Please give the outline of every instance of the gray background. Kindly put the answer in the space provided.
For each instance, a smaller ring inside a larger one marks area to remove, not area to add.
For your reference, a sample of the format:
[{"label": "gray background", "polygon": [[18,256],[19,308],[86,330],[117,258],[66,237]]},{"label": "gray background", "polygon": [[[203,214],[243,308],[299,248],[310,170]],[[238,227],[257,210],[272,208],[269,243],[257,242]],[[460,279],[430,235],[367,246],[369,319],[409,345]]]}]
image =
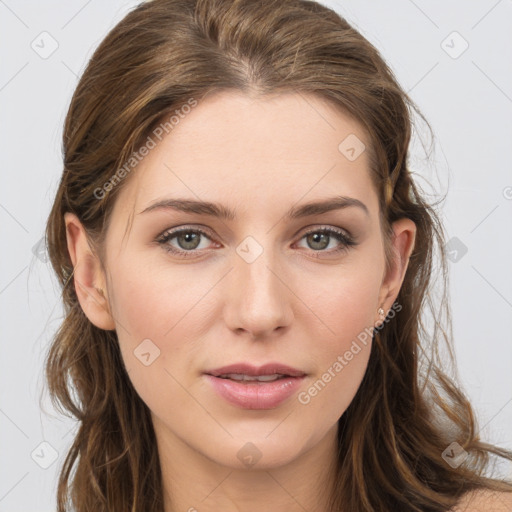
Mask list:
[{"label": "gray background", "polygon": [[[422,175],[431,183],[435,192],[447,195],[442,212],[450,244],[451,299],[459,376],[477,411],[483,439],[512,448],[512,235],[512,175],[510,153],[512,134],[512,6],[511,0],[459,1],[455,2],[398,0],[387,1],[353,0],[325,3],[340,12],[379,49],[401,83],[432,124],[437,140],[432,158],[427,161],[416,138],[412,164],[423,187]],[[136,2],[116,0],[102,2],[98,0],[46,1],[0,0],[1,67],[0,72],[1,139],[3,146],[0,156],[3,183],[0,189],[0,224],[4,255],[0,278],[0,310],[2,314],[2,356],[0,360],[0,435],[2,453],[0,467],[0,512],[54,511],[57,470],[71,442],[75,423],[54,411],[46,395],[43,401],[45,412],[39,408],[39,397],[43,382],[43,361],[50,339],[62,319],[58,287],[43,256],[36,257],[34,250],[43,235],[44,226],[62,169],[61,142],[63,120],[76,82],[97,44]],[[512,467],[502,464],[499,470],[512,479]],[[52,45],[59,45],[51,55],[40,54],[52,50]]]}]

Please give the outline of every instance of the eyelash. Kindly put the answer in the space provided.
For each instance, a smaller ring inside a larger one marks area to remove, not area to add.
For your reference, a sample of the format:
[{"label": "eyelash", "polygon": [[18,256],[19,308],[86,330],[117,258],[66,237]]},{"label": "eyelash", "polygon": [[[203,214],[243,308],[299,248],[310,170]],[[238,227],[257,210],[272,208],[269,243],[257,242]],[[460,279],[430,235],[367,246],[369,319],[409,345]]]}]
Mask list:
[{"label": "eyelash", "polygon": [[[197,228],[192,229],[187,227],[171,231],[164,232],[160,237],[156,239],[157,243],[163,246],[164,250],[177,256],[185,258],[194,257],[198,250],[194,249],[187,251],[175,248],[169,245],[168,242],[180,234],[185,233],[191,233],[200,234],[211,240],[211,236],[206,232]],[[309,235],[318,233],[327,234],[338,240],[342,244],[338,248],[330,251],[320,250],[316,251],[312,250],[313,253],[319,253],[318,255],[314,255],[314,257],[321,257],[321,253],[334,254],[338,254],[348,250],[350,247],[358,245],[353,238],[339,229],[323,227],[318,229],[309,231],[303,234],[301,240]]]}]

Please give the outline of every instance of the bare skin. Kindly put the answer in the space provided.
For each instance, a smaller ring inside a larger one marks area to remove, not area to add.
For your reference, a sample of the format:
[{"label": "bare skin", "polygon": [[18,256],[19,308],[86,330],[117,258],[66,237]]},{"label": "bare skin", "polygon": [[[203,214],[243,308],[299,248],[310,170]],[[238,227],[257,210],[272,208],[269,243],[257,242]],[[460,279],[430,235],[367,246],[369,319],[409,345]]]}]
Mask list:
[{"label": "bare skin", "polygon": [[498,492],[487,490],[479,490],[465,494],[456,507],[452,509],[452,512],[508,512],[512,511],[512,493]]},{"label": "bare skin", "polygon": [[[416,229],[412,220],[402,219],[393,224],[394,263],[386,273],[378,200],[370,175],[367,150],[351,161],[337,147],[351,133],[368,147],[369,141],[360,124],[314,96],[289,94],[263,99],[232,92],[211,95],[198,105],[148,154],[124,184],[114,208],[106,240],[105,272],[87,243],[81,222],[71,213],[65,215],[70,255],[74,266],[75,287],[84,312],[95,326],[117,332],[123,360],[135,388],[151,411],[163,473],[166,512],[195,511],[252,512],[266,510],[325,512],[332,482],[338,420],[353,400],[366,370],[372,338],[354,354],[354,342],[362,332],[380,323],[379,306],[388,312],[396,300],[414,244]],[[214,391],[203,371],[237,362],[247,362],[257,366],[273,361],[284,363],[307,373],[299,392],[273,409],[249,410],[232,405]],[[230,220],[160,208],[142,213],[149,206],[168,197],[217,202],[235,211],[236,217]],[[291,220],[284,216],[290,208],[336,196],[358,199],[365,207],[353,206]],[[148,338],[160,354],[147,366],[133,353]],[[179,227],[205,231],[206,235],[178,236],[159,244],[162,234]],[[322,228],[333,228],[350,235],[357,245],[345,246],[333,234],[312,236]],[[331,380],[316,394],[309,389],[331,369]],[[192,253],[187,258],[165,251],[165,246]],[[248,452],[256,462],[249,466],[240,455]],[[248,263],[239,248],[258,256]],[[346,363],[337,371],[332,368],[340,355]]]}]

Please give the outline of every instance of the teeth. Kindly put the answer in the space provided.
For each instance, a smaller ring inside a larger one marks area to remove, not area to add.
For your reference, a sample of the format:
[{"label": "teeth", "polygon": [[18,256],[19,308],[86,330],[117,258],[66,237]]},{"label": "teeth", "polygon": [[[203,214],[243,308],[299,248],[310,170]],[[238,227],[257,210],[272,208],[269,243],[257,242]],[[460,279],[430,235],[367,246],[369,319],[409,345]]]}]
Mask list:
[{"label": "teeth", "polygon": [[224,374],[218,376],[221,378],[225,378],[237,381],[252,381],[269,382],[274,381],[285,376],[281,374],[266,375],[258,376],[250,376],[242,374]]}]

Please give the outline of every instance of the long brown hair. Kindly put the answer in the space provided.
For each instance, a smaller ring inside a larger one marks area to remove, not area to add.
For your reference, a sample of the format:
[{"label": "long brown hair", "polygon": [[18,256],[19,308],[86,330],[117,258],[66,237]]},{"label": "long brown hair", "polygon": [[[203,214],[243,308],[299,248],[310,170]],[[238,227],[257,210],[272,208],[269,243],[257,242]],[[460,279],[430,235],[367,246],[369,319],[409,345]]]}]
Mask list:
[{"label": "long brown hair", "polygon": [[[417,225],[416,242],[399,296],[400,313],[376,331],[367,371],[355,398],[339,421],[336,483],[329,510],[442,512],[455,504],[465,492],[479,488],[512,491],[512,483],[486,475],[492,453],[512,461],[512,453],[480,441],[471,403],[441,365],[438,346],[451,343],[444,233],[433,204],[427,203],[409,168],[408,155],[413,111],[422,114],[402,89],[376,49],[334,11],[308,0],[151,0],[136,6],[112,29],[93,54],[73,96],[65,122],[63,137],[64,169],[46,229],[49,256],[62,288],[65,316],[46,358],[46,376],[52,401],[62,411],[78,419],[79,428],[59,474],[58,511],[102,511],[163,512],[163,495],[159,459],[149,410],[134,389],[124,367],[115,331],[105,331],[94,326],[83,313],[73,285],[73,268],[67,248],[64,212],[74,212],[82,222],[98,255],[103,258],[103,241],[115,199],[134,171],[128,164],[166,118],[212,91],[233,90],[262,95],[286,92],[317,95],[356,118],[370,134],[372,161],[370,172],[379,196],[383,232],[388,249],[392,222],[405,216]],[[457,468],[446,462],[443,452],[455,442],[469,454]],[[443,293],[436,299],[432,298],[434,263],[438,263]],[[436,324],[427,329],[424,312],[429,310]],[[387,202],[385,183],[390,181],[392,195]]]}]

